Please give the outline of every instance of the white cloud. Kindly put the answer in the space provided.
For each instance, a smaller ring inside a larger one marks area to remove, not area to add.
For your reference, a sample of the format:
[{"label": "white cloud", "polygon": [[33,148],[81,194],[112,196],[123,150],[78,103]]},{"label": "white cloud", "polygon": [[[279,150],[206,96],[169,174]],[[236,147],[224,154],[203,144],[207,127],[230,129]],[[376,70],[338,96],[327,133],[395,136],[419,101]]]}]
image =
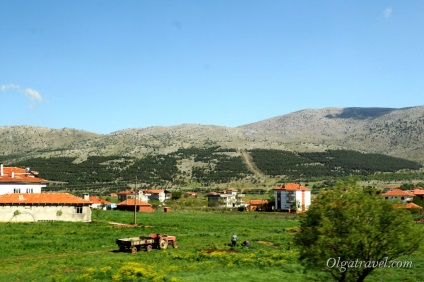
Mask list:
[{"label": "white cloud", "polygon": [[12,84],[8,84],[10,85],[2,85],[1,88],[4,93],[6,90],[13,89],[20,89],[20,86],[18,85]]},{"label": "white cloud", "polygon": [[2,85],[1,88],[3,92],[5,92],[11,90],[17,90],[17,91],[30,99],[32,103],[32,106],[34,106],[34,102],[36,101],[40,102],[42,101],[42,97],[40,93],[36,90],[31,88],[27,88],[23,90],[19,85],[11,84],[7,84],[9,85]]},{"label": "white cloud", "polygon": [[383,11],[383,13],[385,18],[387,18],[391,17],[391,16],[393,12],[392,8],[388,7]]},{"label": "white cloud", "polygon": [[26,96],[28,96],[32,101],[37,100],[41,102],[42,100],[42,98],[39,92],[31,88],[26,88],[24,92]]}]

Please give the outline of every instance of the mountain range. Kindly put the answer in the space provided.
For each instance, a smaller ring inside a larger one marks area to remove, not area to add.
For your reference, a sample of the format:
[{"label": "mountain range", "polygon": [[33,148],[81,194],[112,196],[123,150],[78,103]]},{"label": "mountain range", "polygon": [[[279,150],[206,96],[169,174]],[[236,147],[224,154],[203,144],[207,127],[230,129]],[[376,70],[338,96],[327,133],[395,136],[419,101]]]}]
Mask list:
[{"label": "mountain range", "polygon": [[333,149],[346,149],[369,153],[378,153],[407,159],[424,163],[424,106],[404,108],[362,108],[358,107],[338,108],[307,109],[233,128],[221,126],[192,124],[188,124],[166,127],[157,126],[145,128],[125,129],[104,135],[75,129],[55,129],[32,126],[0,126],[0,161],[13,161],[36,157],[64,156],[75,157],[76,162],[83,161],[90,156],[123,156],[142,157],[148,154],[168,154],[182,148],[217,146],[224,148],[232,148],[241,151],[252,149],[277,149],[301,152],[312,152]]}]

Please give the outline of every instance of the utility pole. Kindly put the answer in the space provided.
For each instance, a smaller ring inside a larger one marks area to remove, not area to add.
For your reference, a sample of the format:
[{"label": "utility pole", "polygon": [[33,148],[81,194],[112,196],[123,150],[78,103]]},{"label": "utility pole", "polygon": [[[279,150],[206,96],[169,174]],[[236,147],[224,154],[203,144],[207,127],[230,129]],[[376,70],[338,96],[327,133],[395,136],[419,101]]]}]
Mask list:
[{"label": "utility pole", "polygon": [[137,175],[135,181],[134,196],[134,225],[138,224],[137,223],[136,219],[137,207]]}]

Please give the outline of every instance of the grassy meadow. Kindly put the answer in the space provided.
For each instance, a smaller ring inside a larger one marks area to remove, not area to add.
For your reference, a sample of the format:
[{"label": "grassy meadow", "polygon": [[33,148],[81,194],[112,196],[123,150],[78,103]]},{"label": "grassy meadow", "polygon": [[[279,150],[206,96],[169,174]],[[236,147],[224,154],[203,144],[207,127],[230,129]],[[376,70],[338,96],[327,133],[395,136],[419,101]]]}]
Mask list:
[{"label": "grassy meadow", "polygon": [[[94,211],[92,223],[47,222],[33,223],[0,223],[0,281],[329,281],[330,277],[325,274],[305,269],[299,264],[297,247],[291,243],[294,231],[298,225],[297,219],[281,213],[239,212],[222,211],[208,212],[190,212],[186,211],[166,213],[161,212],[137,214],[138,227],[118,227],[108,222],[133,223],[133,213],[116,211]],[[151,233],[165,233],[178,236],[179,249],[155,250],[149,252],[141,251],[137,253],[119,252],[115,240],[119,238],[146,235]],[[377,269],[368,277],[366,281],[424,281],[424,248],[420,247],[413,255],[397,259],[413,261],[413,269]],[[237,233],[239,240],[238,244],[234,249],[229,245],[232,233]],[[248,248],[243,248],[240,243],[247,239],[252,245]]]}]

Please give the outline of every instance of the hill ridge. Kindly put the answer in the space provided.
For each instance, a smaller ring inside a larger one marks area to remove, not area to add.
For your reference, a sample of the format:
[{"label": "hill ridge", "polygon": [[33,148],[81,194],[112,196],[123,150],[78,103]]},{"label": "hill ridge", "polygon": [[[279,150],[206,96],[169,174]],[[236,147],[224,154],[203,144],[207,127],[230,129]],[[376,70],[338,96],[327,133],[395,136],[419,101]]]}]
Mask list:
[{"label": "hill ridge", "polygon": [[61,156],[79,157],[120,155],[125,156],[141,157],[151,154],[166,154],[174,152],[181,148],[216,146],[241,150],[259,148],[299,151],[323,151],[331,149],[350,149],[371,153],[380,153],[424,163],[424,106],[402,108],[356,107],[340,108],[330,107],[318,109],[306,109],[248,124],[236,127],[194,124],[184,124],[173,126],[153,126],[145,128],[122,129],[108,134],[98,134],[82,130],[65,128],[55,129],[36,126],[0,126],[0,161],[17,158]]}]

